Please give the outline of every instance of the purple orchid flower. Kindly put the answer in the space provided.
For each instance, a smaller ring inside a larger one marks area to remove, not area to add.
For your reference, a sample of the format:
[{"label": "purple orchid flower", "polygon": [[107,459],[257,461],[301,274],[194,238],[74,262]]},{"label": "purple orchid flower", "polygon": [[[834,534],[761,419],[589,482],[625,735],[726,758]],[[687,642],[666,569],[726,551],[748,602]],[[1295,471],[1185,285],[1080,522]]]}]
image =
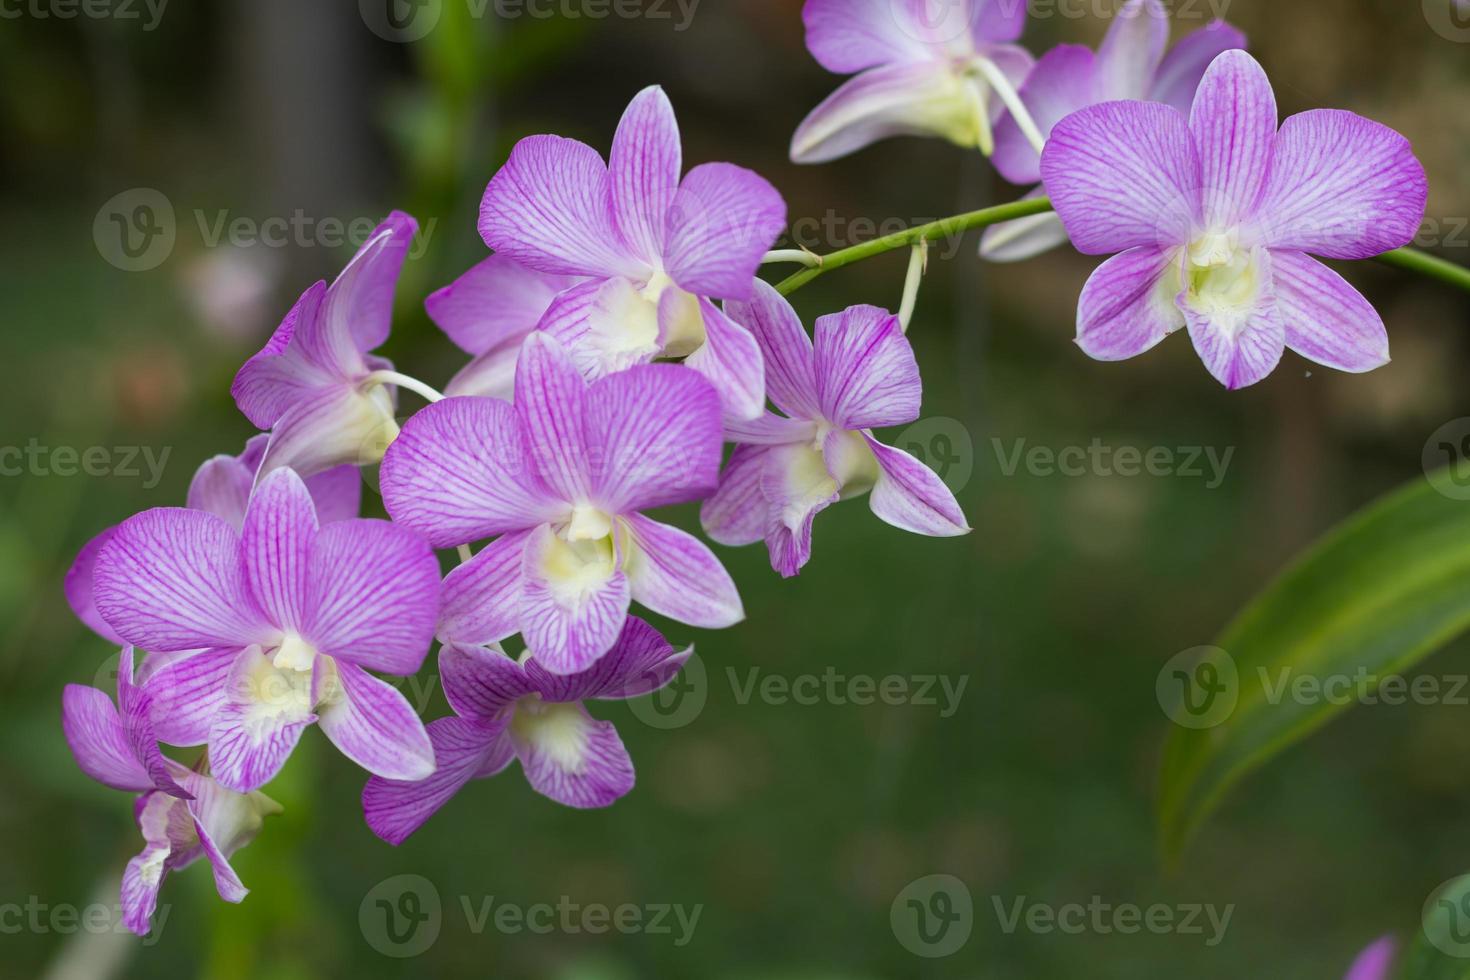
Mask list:
[{"label": "purple orchid flower", "polygon": [[485,190],[478,227],[487,245],[514,261],[551,275],[584,277],[588,280],[559,294],[540,327],[560,339],[588,380],[659,358],[677,358],[712,381],[730,418],[753,418],[761,412],[764,377],[757,347],[748,333],[728,319],[711,299],[748,299],[757,268],[785,226],[786,207],[778,191],[754,172],[725,163],[703,164],[682,177],[680,133],[672,108],[662,89],[652,86],[636,96],[621,119],[607,164],[589,145],[555,136],[535,136],[521,140]]},{"label": "purple orchid flower", "polygon": [[1393,965],[1396,948],[1395,940],[1390,935],[1381,938],[1364,950],[1352,964],[1343,980],[1388,980]]},{"label": "purple orchid flower", "polygon": [[798,128],[792,140],[791,157],[797,163],[822,163],[846,156],[884,138],[903,135],[936,136],[989,155],[993,148],[993,127],[1016,101],[1016,92],[1033,66],[1033,56],[1014,43],[1023,32],[1028,6],[1019,0],[955,0],[937,5],[928,0],[807,0],[803,11],[808,49],[825,68],[837,74],[856,74],[811,113]]},{"label": "purple orchid flower", "polygon": [[130,643],[160,654],[193,652],[164,662],[146,681],[150,695],[169,704],[175,738],[206,739],[214,776],[227,788],[246,793],[263,785],[278,773],[307,726],[316,722],[344,754],[374,774],[420,779],[433,771],[432,750],[421,722],[403,695],[368,669],[403,675],[416,673],[429,649],[438,612],[439,565],[430,547],[420,536],[383,521],[347,520],[319,527],[311,497],[296,472],[284,468],[260,480],[239,532],[214,514],[188,509],[153,509],[123,522],[97,559],[94,590],[98,610],[112,629]]},{"label": "purple orchid flower", "polygon": [[429,316],[457,346],[475,358],[451,380],[444,393],[449,396],[480,396],[512,399],[516,360],[523,340],[537,325],[560,293],[584,281],[581,277],[544,273],[516,263],[503,255],[493,255],[481,261],[453,283],[433,293],[424,303]]},{"label": "purple orchid flower", "polygon": [[569,676],[550,674],[532,654],[517,661],[500,649],[449,642],[441,649],[439,662],[445,694],[457,716],[431,722],[428,728],[440,766],[432,777],[419,783],[371,778],[362,794],[367,825],[386,842],[400,845],[471,780],[496,776],[517,758],[529,783],[537,792],[570,808],[605,808],[629,792],[634,784],[634,766],[612,722],[594,720],[581,703],[586,700],[626,700],[661,689],[676,676],[693,651],[677,652],[655,629],[635,617],[628,617],[614,647],[589,670]]},{"label": "purple orchid flower", "polygon": [[718,395],[704,377],[673,365],[641,365],[588,384],[555,338],[537,331],[526,340],[516,369],[514,406],[489,398],[452,398],[427,407],[408,421],[382,463],[381,482],[385,505],[395,521],[424,534],[439,548],[500,536],[447,577],[439,635],[465,643],[490,644],[520,632],[544,668],[559,675],[583,672],[614,645],[633,600],[662,615],[698,627],[723,629],[744,616],[734,583],[716,557],[695,537],[642,515],[641,510],[703,498],[716,487],[721,451],[721,417]]},{"label": "purple orchid flower", "polygon": [[[1221,20],[1213,22],[1181,39],[1166,55],[1171,25],[1162,0],[1129,0],[1116,15],[1097,53],[1082,45],[1059,45],[1040,58],[1019,93],[1041,135],[1048,138],[1055,125],[1073,112],[1094,104],[1127,100],[1159,102],[1188,113],[1204,71],[1220,52],[1247,46],[1245,34]],[[981,243],[981,256],[992,261],[1017,261],[1038,255],[1067,241],[1066,232],[1056,214],[1045,214],[998,224],[986,230]],[[1039,184],[1041,155],[1011,116],[997,125],[993,161],[1000,174],[1015,185]],[[1027,197],[1042,196],[1046,191],[1040,187]]]},{"label": "purple orchid flower", "polygon": [[1188,118],[1167,105],[1119,101],[1086,108],[1057,124],[1042,159],[1042,177],[1073,243],[1085,255],[1118,253],[1095,271],[1080,296],[1077,342],[1090,357],[1116,361],[1139,355],[1185,325],[1209,373],[1232,390],[1258,382],[1276,368],[1286,347],[1319,364],[1349,372],[1366,372],[1389,361],[1384,322],[1366,299],[1336,273],[1306,254],[1338,259],[1364,259],[1410,243],[1422,222],[1427,196],[1426,174],[1405,137],[1382,125],[1346,111],[1316,110],[1288,118],[1278,132],[1275,96],[1262,67],[1244,51],[1226,51],[1207,69]]},{"label": "purple orchid flower", "polygon": [[260,475],[288,465],[304,478],[340,464],[376,463],[396,432],[394,390],[390,383],[392,364],[370,353],[389,338],[395,284],[418,225],[406,213],[394,212],[377,228],[330,287],[319,281],[303,294],[260,352],[248,359],[235,377],[231,391],[240,410],[260,429],[272,431]]},{"label": "purple orchid flower", "polygon": [[[218,455],[207,461],[196,471],[188,490],[186,507],[206,511],[227,520],[238,532],[242,524],[249,496],[270,436],[258,435],[247,441],[245,449],[240,456]],[[115,532],[115,526],[103,531],[84,545],[65,577],[64,590],[67,601],[78,618],[92,631],[116,647],[126,645],[97,612],[93,592],[94,570],[97,556]],[[355,466],[339,466],[305,480],[322,524],[358,517],[361,497],[361,476]],[[146,662],[141,673],[147,675],[148,666]]]},{"label": "purple orchid flower", "polygon": [[956,536],[970,530],[952,493],[932,470],[904,451],[879,443],[870,428],[907,424],[919,418],[922,387],[916,360],[896,317],[875,307],[859,306],[816,320],[814,344],[789,303],[772,287],[762,282],[752,303],[732,307],[732,315],[754,332],[765,356],[770,397],[786,417],[768,413],[755,423],[729,427],[729,437],[738,444],[725,470],[717,493],[703,505],[701,516],[707,534],[719,543],[738,546],[765,539],[775,571],[794,577],[810,558],[813,521],[818,513],[839,500],[870,493],[870,508],[880,519],[899,528],[930,536]]},{"label": "purple orchid flower", "polygon": [[118,673],[118,707],[102,691],[82,685],[68,685],[63,692],[63,730],[78,764],[90,777],[111,788],[141,794],[135,805],[136,816],[146,848],[129,862],[123,878],[121,897],[124,925],[138,936],[147,935],[164,876],[205,857],[211,864],[219,897],[229,902],[240,903],[248,892],[229,863],[229,858],[256,836],[266,816],[281,812],[280,806],[262,793],[238,794],[160,754],[150,719],[154,712],[147,694],[133,683],[133,650],[123,650]]}]

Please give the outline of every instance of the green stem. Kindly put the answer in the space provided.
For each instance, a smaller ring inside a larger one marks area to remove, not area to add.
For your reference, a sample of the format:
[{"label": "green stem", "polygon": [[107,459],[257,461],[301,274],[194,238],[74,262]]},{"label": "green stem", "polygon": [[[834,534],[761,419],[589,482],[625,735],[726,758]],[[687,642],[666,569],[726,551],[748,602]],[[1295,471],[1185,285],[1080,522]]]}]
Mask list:
[{"label": "green stem", "polygon": [[1378,262],[1401,269],[1407,270],[1458,288],[1470,291],[1470,270],[1434,255],[1413,248],[1404,248],[1381,254],[1375,258]]},{"label": "green stem", "polygon": [[935,221],[822,256],[819,265],[796,273],[779,284],[776,289],[783,295],[789,295],[823,274],[886,252],[916,245],[924,241],[933,241],[1002,222],[1052,211],[1050,199],[1036,198],[988,208]]},{"label": "green stem", "polygon": [[[1053,206],[1048,198],[1035,198],[983,209],[939,220],[821,256],[816,266],[801,271],[782,281],[776,288],[783,295],[789,295],[824,274],[877,255],[1012,220],[1049,212]],[[1376,256],[1376,262],[1409,271],[1470,292],[1470,269],[1415,248],[1402,248]]]}]

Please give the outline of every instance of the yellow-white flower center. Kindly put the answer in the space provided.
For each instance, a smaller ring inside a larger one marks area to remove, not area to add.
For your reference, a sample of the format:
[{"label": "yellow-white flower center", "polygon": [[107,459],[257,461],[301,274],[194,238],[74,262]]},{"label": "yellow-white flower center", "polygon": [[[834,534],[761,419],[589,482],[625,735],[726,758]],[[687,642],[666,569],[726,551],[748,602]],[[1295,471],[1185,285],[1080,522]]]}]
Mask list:
[{"label": "yellow-white flower center", "polygon": [[549,758],[557,768],[574,775],[582,772],[585,763],[587,742],[587,720],[575,703],[556,703],[543,701],[539,695],[533,694],[522,698],[516,703],[511,725],[512,733],[519,739],[535,746]]},{"label": "yellow-white flower center", "polygon": [[1210,232],[1195,239],[1185,249],[1183,267],[1186,301],[1193,310],[1210,317],[1221,328],[1233,334],[1245,324],[1254,310],[1262,285],[1257,252],[1248,247],[1242,247],[1234,233]]}]

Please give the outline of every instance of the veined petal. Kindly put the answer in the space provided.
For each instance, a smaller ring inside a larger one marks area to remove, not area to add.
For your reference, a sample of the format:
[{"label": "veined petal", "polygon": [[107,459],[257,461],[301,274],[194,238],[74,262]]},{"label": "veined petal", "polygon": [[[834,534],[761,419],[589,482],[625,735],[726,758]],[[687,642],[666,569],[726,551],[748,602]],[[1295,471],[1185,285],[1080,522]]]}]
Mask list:
[{"label": "veined petal", "polygon": [[341,465],[364,465],[380,459],[384,448],[398,434],[390,395],[381,387],[365,393],[356,385],[345,384],[321,389],[298,402],[276,422],[258,474],[258,479],[281,467],[290,467],[305,479]]},{"label": "veined petal", "polygon": [[730,318],[750,331],[758,344],[764,362],[767,393],[774,404],[790,416],[810,419],[820,417],[816,385],[812,342],[790,302],[764,280],[756,280],[753,297],[747,302],[733,301],[726,304],[726,311]]},{"label": "veined petal", "polygon": [[1258,62],[1244,51],[1232,50],[1219,55],[1205,72],[1190,112],[1190,128],[1199,154],[1203,221],[1207,229],[1221,231],[1235,227],[1254,214],[1272,164],[1278,122],[1277,107],[1271,84]]},{"label": "veined petal", "polygon": [[522,265],[503,255],[494,254],[481,261],[449,285],[430,295],[424,304],[428,315],[450,339],[465,352],[478,357],[508,342],[522,338],[534,328],[559,293],[581,281],[575,277],[551,275]]},{"label": "veined petal", "polygon": [[708,378],[718,394],[725,416],[734,419],[751,419],[760,415],[765,407],[766,388],[762,353],[756,341],[745,328],[733,320],[707,299],[700,298],[699,306],[706,334],[705,343],[685,359],[684,365]]},{"label": "veined petal", "polygon": [[477,645],[496,643],[520,631],[520,608],[522,555],[529,532],[514,532],[497,538],[467,562],[458,565],[444,580],[437,634],[441,641]]},{"label": "veined petal", "polygon": [[1200,303],[1181,293],[1179,304],[1185,315],[1193,343],[1206,367],[1214,377],[1231,390],[1249,386],[1263,379],[1277,366],[1284,351],[1285,333],[1282,316],[1274,297],[1271,256],[1265,249],[1257,248],[1250,259],[1255,266],[1255,284],[1251,295],[1229,305]]},{"label": "veined petal", "polygon": [[501,768],[514,758],[514,747],[505,732],[510,720],[474,721],[458,718],[444,718],[429,723],[427,729],[437,767],[428,778],[416,781],[391,780],[375,776],[368,781],[361,796],[367,825],[378,837],[395,846],[403,843],[485,768],[498,762]]},{"label": "veined petal", "polygon": [[567,674],[583,671],[612,647],[627,616],[630,600],[630,585],[623,571],[618,568],[613,546],[599,542],[579,542],[574,545],[558,537],[548,525],[534,530],[523,553],[522,635],[543,666],[554,673]]},{"label": "veined petal", "polygon": [[116,528],[108,528],[89,541],[79,552],[64,579],[64,592],[69,605],[80,621],[99,636],[114,646],[124,646],[127,641],[117,634],[102,616],[96,605],[94,594],[95,571],[98,556],[112,537]]},{"label": "veined petal", "polygon": [[767,412],[757,419],[746,421],[725,421],[725,440],[737,444],[764,445],[783,445],[793,443],[810,442],[816,437],[817,423],[806,418],[790,419]]},{"label": "veined petal", "polygon": [[810,557],[812,523],[816,514],[840,498],[841,486],[828,470],[822,454],[808,443],[771,447],[765,454],[766,463],[761,478],[762,492],[769,504],[766,538],[773,568],[784,577],[795,576]]},{"label": "veined petal", "polygon": [[247,892],[227,860],[256,837],[263,825],[265,817],[282,813],[282,807],[269,797],[259,792],[240,794],[227,789],[211,778],[192,773],[186,775],[186,785],[197,798],[188,806],[194,819],[194,829],[200,845],[212,866],[218,893],[225,901],[240,902]]},{"label": "veined petal", "polygon": [[179,508],[160,508],[142,512],[119,526],[96,560],[94,593],[99,611],[113,629],[132,644],[156,652],[248,645],[272,632],[246,584],[236,533],[225,521],[211,514]]},{"label": "veined petal", "polygon": [[153,722],[158,739],[168,745],[193,746],[207,744],[214,718],[224,701],[230,672],[241,651],[236,647],[166,654],[156,654],[149,658],[146,675],[140,683],[153,702]]},{"label": "veined petal", "polygon": [[1083,290],[1078,304],[1077,343],[1090,358],[1105,361],[1125,360],[1149,350],[1169,334],[1185,325],[1185,320],[1175,301],[1180,289],[1178,250],[1144,246],[1131,249],[1107,260],[1093,272]]},{"label": "veined petal", "polygon": [[637,617],[629,616],[614,647],[587,671],[573,675],[555,675],[544,670],[533,656],[525,662],[524,672],[543,700],[551,702],[572,702],[587,699],[624,700],[640,696],[662,688],[674,678],[692,653],[692,648],[677,652],[652,626]]},{"label": "veined petal", "polygon": [[613,515],[698,499],[708,494],[717,484],[722,445],[721,408],[713,386],[699,374],[673,364],[643,365],[600,380],[590,387],[585,398],[586,440],[595,460],[591,501],[607,513]]},{"label": "veined petal", "polygon": [[480,209],[479,230],[488,247],[547,274],[638,278],[647,268],[632,255],[614,226],[607,166],[597,152],[585,144],[556,136],[542,135],[522,139],[487,187]]},{"label": "veined petal", "polygon": [[436,547],[447,548],[508,532],[527,529],[559,515],[564,510],[542,485],[524,451],[512,406],[496,399],[456,397],[427,406],[410,419],[384,456],[379,478],[385,505],[394,521],[426,535]]},{"label": "veined petal", "polygon": [[322,311],[332,336],[350,336],[357,350],[370,351],[382,345],[390,334],[395,288],[407,253],[418,230],[417,222],[404,212],[394,211],[375,229],[328,290]]},{"label": "veined petal", "polygon": [[1286,119],[1277,138],[1275,156],[1256,219],[1258,240],[1274,249],[1304,251],[1330,258],[1361,260],[1411,243],[1424,218],[1428,180],[1407,139],[1388,127],[1343,110],[1313,110]]},{"label": "veined petal", "polygon": [[1167,106],[1152,103],[1114,102],[1087,107],[1063,119],[1053,130],[1042,157],[1042,174],[1046,187],[1075,247],[1085,254],[1109,254],[1140,246],[1177,245],[1186,243],[1198,208],[1200,180],[1199,162],[1185,117]]},{"label": "veined petal", "polygon": [[201,465],[192,479],[187,493],[186,502],[188,508],[206,511],[222,518],[238,531],[242,527],[255,475],[254,469],[244,464],[239,458],[226,455],[217,455]]},{"label": "veined petal", "polygon": [[117,675],[118,712],[120,717],[123,737],[131,744],[134,755],[147,772],[153,786],[170,795],[186,799],[191,796],[174,779],[173,770],[179,767],[160,752],[152,718],[155,709],[149,694],[133,683],[133,649],[125,648],[121,653]]},{"label": "veined petal", "polygon": [[353,665],[405,676],[417,672],[431,645],[439,610],[440,567],[428,541],[409,530],[383,520],[352,520],[328,525],[319,530],[309,556],[303,634],[318,651]]},{"label": "veined petal", "polygon": [[606,807],[631,790],[634,783],[633,765],[612,723],[593,720],[579,703],[560,704],[544,702],[518,708],[510,729],[527,780],[537,792],[566,806],[584,809]]},{"label": "veined petal", "polygon": [[724,469],[718,489],[701,507],[700,520],[706,534],[717,543],[729,546],[742,546],[760,541],[764,537],[769,507],[761,491],[761,478],[765,467],[764,448],[739,444],[733,451]]},{"label": "veined petal", "polygon": [[225,698],[213,723],[209,743],[209,759],[214,776],[224,787],[243,793],[258,789],[275,777],[289,757],[305,728],[314,721],[312,672],[277,668],[258,646],[253,646],[239,653],[228,677]]},{"label": "veined petal", "polygon": [[609,161],[609,175],[614,221],[623,238],[638,257],[652,265],[662,256],[665,242],[667,216],[677,191],[682,170],[682,154],[679,131],[673,108],[662,88],[651,86],[638,93],[625,111],[614,138]]},{"label": "veined petal", "polygon": [[263,479],[252,498],[242,527],[241,552],[248,583],[257,602],[274,625],[283,629],[299,630],[303,625],[308,553],[317,532],[317,520],[314,506],[304,484],[294,471],[281,468]]},{"label": "veined petal", "polygon": [[544,333],[536,333],[527,338],[517,366],[514,408],[524,447],[544,484],[561,500],[573,504],[587,500],[592,484],[589,474],[588,447],[583,427],[583,416],[587,385],[561,344]]},{"label": "veined petal", "polygon": [[869,502],[873,513],[883,521],[901,529],[928,536],[949,537],[969,533],[970,528],[952,492],[934,471],[906,452],[879,442],[870,435],[864,434],[865,441],[877,460],[880,472],[870,494]]},{"label": "veined petal", "polygon": [[1116,14],[1098,51],[1097,64],[1098,98],[1102,100],[1141,100],[1145,99],[1168,44],[1170,29],[1168,14],[1159,0],[1129,0]]},{"label": "veined petal", "polygon": [[942,137],[967,148],[978,145],[980,131],[974,94],[966,82],[944,62],[925,60],[874,67],[848,80],[806,117],[792,138],[791,157],[796,163],[813,164],[835,160],[886,138],[905,135]]},{"label": "veined petal", "polygon": [[304,479],[315,508],[318,522],[323,525],[358,518],[361,509],[362,477],[356,466],[344,465],[326,470]]},{"label": "veined petal", "polygon": [[857,429],[904,424],[919,418],[922,390],[918,367],[911,347],[895,315],[873,306],[852,306],[842,313],[819,318],[815,323],[814,362],[818,399],[824,417],[840,429]]},{"label": "veined petal", "polygon": [[748,299],[763,256],[771,249],[786,227],[787,208],[781,194],[764,178],[750,170],[727,163],[706,163],[692,169],[682,181],[667,217],[665,268],[680,288],[697,295],[723,299]]},{"label": "veined petal", "polygon": [[186,805],[181,801],[161,793],[150,793],[139,799],[137,819],[146,844],[143,851],[129,861],[123,876],[120,898],[124,925],[136,935],[147,936],[163,880],[169,870],[184,863],[173,855],[175,840],[194,833],[193,822]]},{"label": "veined petal", "polygon": [[414,708],[399,690],[350,663],[335,661],[335,670],[327,672],[319,722],[322,731],[344,755],[371,773],[388,779],[419,780],[431,776],[435,769],[435,754],[428,735]]},{"label": "veined petal", "polygon": [[1168,104],[1183,113],[1189,113],[1204,72],[1217,56],[1227,50],[1247,47],[1247,35],[1223,21],[1215,21],[1181,38],[1167,54],[1154,77],[1147,100]]},{"label": "veined petal", "polygon": [[62,721],[64,735],[80,768],[93,779],[111,788],[131,792],[144,792],[155,788],[153,779],[137,757],[132,741],[124,732],[122,721],[111,699],[103,692],[91,687],[69,684],[63,690]]},{"label": "veined petal", "polygon": [[[1042,136],[1048,136],[1055,125],[1072,112],[1098,101],[1096,57],[1090,48],[1079,45],[1058,45],[1040,58],[1018,93]],[[1013,115],[1007,114],[995,127],[995,148],[991,161],[1005,179],[1017,185],[1040,183],[1040,154],[1023,133]]]},{"label": "veined petal", "polygon": [[515,372],[524,338],[518,337],[475,358],[454,376],[444,390],[446,397],[489,397],[509,402],[513,400]]},{"label": "veined petal", "polygon": [[439,659],[441,678],[447,701],[458,716],[483,722],[487,722],[502,718],[507,707],[535,690],[520,664],[498,648],[489,648],[449,642],[441,648]]},{"label": "veined petal", "polygon": [[717,557],[697,538],[681,530],[637,514],[625,517],[633,538],[626,569],[633,599],[652,611],[689,625],[712,629],[726,628],[742,620],[745,614],[735,584]]},{"label": "veined petal", "polygon": [[927,58],[931,52],[916,33],[906,29],[908,12],[892,0],[807,0],[803,10],[807,47],[815,59],[831,72],[849,74],[887,63]]},{"label": "veined petal", "polygon": [[589,381],[650,361],[660,353],[659,307],[626,278],[587,281],[566,291],[555,299],[540,323],[539,330],[560,343],[581,375]]},{"label": "veined petal", "polygon": [[1302,253],[1272,251],[1272,271],[1276,302],[1284,324],[1286,345],[1299,354],[1323,365],[1347,372],[1362,373],[1382,366],[1389,362],[1389,341],[1383,320],[1366,298],[1334,271]]},{"label": "veined petal", "polygon": [[321,280],[308,288],[296,302],[262,349],[246,361],[232,382],[231,393],[241,411],[257,428],[270,429],[297,402],[313,392],[357,376],[363,367],[360,354],[349,336],[333,337],[327,334],[322,317],[322,308],[328,285]]}]

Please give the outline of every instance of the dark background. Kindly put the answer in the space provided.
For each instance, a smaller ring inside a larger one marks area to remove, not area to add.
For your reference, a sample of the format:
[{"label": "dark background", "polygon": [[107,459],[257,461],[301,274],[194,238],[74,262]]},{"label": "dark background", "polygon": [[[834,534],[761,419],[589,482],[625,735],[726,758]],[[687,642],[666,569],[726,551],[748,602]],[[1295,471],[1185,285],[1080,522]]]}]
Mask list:
[{"label": "dark background", "polygon": [[[397,206],[420,218],[427,249],[406,268],[390,355],[404,371],[441,385],[464,359],[422,314],[422,298],[485,254],[474,229],[480,192],[517,137],[554,131],[606,149],[623,106],[645,84],[664,84],[680,116],[687,164],[725,159],[758,169],[783,190],[804,245],[827,252],[889,229],[1014,197],[979,156],[939,142],[896,140],[823,168],[790,165],[785,150],[797,122],[837,84],[804,51],[798,0],[703,0],[682,32],[678,7],[632,19],[472,15],[466,0],[442,0],[434,29],[410,44],[377,37],[350,0],[171,0],[160,17],[63,18],[32,0],[0,18],[0,445],[169,451],[162,475],[63,476],[33,467],[0,483],[0,975],[250,978],[473,976],[790,978],[1339,977],[1358,948],[1390,929],[1410,935],[1433,887],[1470,867],[1470,719],[1462,705],[1359,708],[1245,783],[1168,877],[1154,859],[1151,788],[1167,720],[1154,696],[1157,670],[1174,653],[1206,642],[1296,552],[1354,509],[1420,473],[1424,442],[1440,424],[1467,414],[1465,297],[1364,263],[1348,272],[1386,316],[1395,360],[1369,377],[1338,376],[1289,355],[1266,383],[1231,395],[1211,380],[1182,336],[1132,363],[1093,364],[1071,344],[1076,294],[1094,262],[1064,250],[1014,268],[981,265],[974,237],[938,248],[911,333],[925,375],[928,428],[896,438],[942,451],[975,533],[961,540],[929,541],[882,526],[859,501],[821,516],[813,563],[792,583],[771,573],[761,547],[721,552],[740,585],[750,619],[723,634],[675,633],[697,643],[707,679],[703,712],[674,731],[647,726],[626,704],[593,708],[618,724],[640,771],[637,790],[608,812],[574,813],[533,794],[516,771],[471,787],[402,849],[379,843],[359,817],[362,774],[312,733],[271,792],[288,807],[234,863],[253,894],[239,907],[219,903],[203,866],[172,877],[157,942],[57,927],[51,910],[115,901],[117,875],[140,844],[126,797],[91,784],[73,764],[58,727],[61,686],[105,677],[110,650],[69,616],[59,582],[78,546],[140,508],[180,504],[195,466],[252,434],[227,394],[230,378],[307,284],[340,268],[352,247],[332,247],[330,221],[368,226]],[[1415,2],[1233,0],[1227,16],[1249,32],[1286,113],[1322,106],[1352,108],[1409,134],[1432,177],[1427,245],[1470,263],[1466,37],[1436,31]],[[1222,943],[1201,935],[1004,932],[995,911],[1025,902],[1235,905]],[[704,906],[691,943],[660,934],[474,933],[460,906],[462,903]],[[1018,446],[1089,446],[1233,450],[1225,478],[1006,473],[1001,461]],[[762,675],[967,678],[958,712],[944,718],[938,706],[774,703],[739,696],[752,668]],[[890,929],[890,904],[909,882],[938,872],[962,879],[974,901],[974,930],[961,952],[934,961],[913,956]],[[373,890],[400,873],[424,876],[444,903],[439,939],[418,959],[384,957],[358,915]],[[112,197],[144,187],[161,192],[175,212],[176,243],[161,262],[136,273],[114,267],[92,226]],[[905,258],[898,253],[825,277],[795,300],[807,320],[858,301],[897,307]],[[1037,53],[1059,40],[1096,43],[1110,3],[1039,3],[1025,41]],[[301,215],[288,243],[212,242],[212,225]],[[1424,669],[1453,676],[1470,666],[1462,643]],[[1177,4],[1180,33],[1203,23],[1200,1]],[[43,908],[16,931],[4,907]]]}]

